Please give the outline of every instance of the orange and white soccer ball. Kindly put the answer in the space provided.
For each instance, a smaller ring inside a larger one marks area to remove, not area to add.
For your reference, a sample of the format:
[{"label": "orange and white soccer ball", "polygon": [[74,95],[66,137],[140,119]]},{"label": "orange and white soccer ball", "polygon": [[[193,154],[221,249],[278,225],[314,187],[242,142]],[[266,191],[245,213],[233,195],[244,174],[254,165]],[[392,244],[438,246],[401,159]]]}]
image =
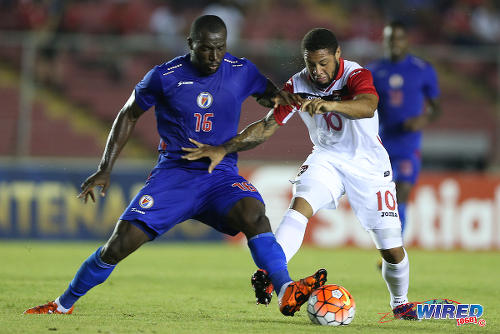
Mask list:
[{"label": "orange and white soccer ball", "polygon": [[312,293],[308,301],[307,308],[308,315],[312,322],[316,324],[332,326],[347,325],[351,323],[355,314],[355,302],[352,296],[344,287],[333,284],[325,285],[319,288]]}]

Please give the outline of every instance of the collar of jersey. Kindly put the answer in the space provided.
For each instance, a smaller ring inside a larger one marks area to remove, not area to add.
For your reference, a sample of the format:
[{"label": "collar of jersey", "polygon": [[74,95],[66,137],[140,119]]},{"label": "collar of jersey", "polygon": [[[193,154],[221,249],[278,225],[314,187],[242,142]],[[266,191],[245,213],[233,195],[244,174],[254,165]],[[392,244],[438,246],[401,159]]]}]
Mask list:
[{"label": "collar of jersey", "polygon": [[183,61],[186,65],[186,67],[189,71],[189,74],[201,80],[206,78],[210,78],[215,75],[220,71],[222,66],[224,65],[224,60],[229,54],[226,52],[222,61],[221,64],[216,72],[209,75],[201,75],[197,68],[191,63],[190,59],[190,55],[189,53],[185,55]]}]

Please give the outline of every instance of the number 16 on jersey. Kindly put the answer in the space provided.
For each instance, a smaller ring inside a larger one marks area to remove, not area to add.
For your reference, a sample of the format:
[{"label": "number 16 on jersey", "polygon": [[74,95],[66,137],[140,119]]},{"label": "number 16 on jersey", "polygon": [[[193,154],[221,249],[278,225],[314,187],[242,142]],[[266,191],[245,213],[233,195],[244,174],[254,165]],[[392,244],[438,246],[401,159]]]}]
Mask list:
[{"label": "number 16 on jersey", "polygon": [[205,132],[210,132],[212,129],[212,124],[213,124],[210,118],[214,116],[214,113],[206,113],[202,115],[201,113],[194,113],[194,117],[196,118],[196,122],[195,131],[198,132],[202,131]]}]

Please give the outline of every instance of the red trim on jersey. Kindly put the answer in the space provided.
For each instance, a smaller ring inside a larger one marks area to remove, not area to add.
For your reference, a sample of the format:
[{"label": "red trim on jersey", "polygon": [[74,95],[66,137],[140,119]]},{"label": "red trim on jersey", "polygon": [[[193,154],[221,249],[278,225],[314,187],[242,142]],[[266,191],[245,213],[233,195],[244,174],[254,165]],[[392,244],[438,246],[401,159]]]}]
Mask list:
[{"label": "red trim on jersey", "polygon": [[344,59],[340,57],[339,60],[339,65],[340,67],[338,72],[337,75],[334,80],[339,80],[342,76],[344,73]]},{"label": "red trim on jersey", "polygon": [[[299,106],[280,105],[275,108],[274,107],[273,115],[276,121],[280,126],[284,125],[283,120],[292,112],[294,107],[298,107]],[[285,84],[283,88],[283,90],[293,93],[294,89],[293,88],[293,81],[291,77]]]},{"label": "red trim on jersey", "polygon": [[378,97],[377,92],[373,83],[373,79],[372,75],[370,71],[364,68],[359,68],[354,70],[350,73],[347,81],[347,85],[350,95],[355,96],[361,94],[372,94]]}]

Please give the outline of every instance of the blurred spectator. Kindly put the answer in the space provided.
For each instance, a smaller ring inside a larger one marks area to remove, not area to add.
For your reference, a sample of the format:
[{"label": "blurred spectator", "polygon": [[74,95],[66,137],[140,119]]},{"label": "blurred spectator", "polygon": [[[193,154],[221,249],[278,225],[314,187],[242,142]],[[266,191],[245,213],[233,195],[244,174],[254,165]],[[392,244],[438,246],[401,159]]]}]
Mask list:
[{"label": "blurred spectator", "polygon": [[61,52],[61,34],[65,32],[64,21],[65,10],[71,1],[55,0],[45,0],[38,3],[44,6],[44,19],[37,28],[36,32],[38,36],[37,40],[39,44],[38,56],[35,68],[35,76],[37,82],[45,86],[58,90],[62,90],[63,86],[62,82],[63,78],[63,66],[61,61],[59,61],[59,56]]},{"label": "blurred spectator", "polygon": [[472,13],[470,22],[472,31],[484,42],[493,44],[500,42],[500,13],[498,7],[495,7],[492,1],[485,0],[481,5],[474,9]]},{"label": "blurred spectator", "polygon": [[242,26],[244,22],[243,9],[242,4],[238,2],[233,0],[218,0],[216,1],[211,1],[209,5],[204,8],[202,15],[209,15],[207,14],[215,15],[219,17],[225,22],[227,29],[228,33],[227,38],[227,44],[229,49],[234,46],[238,44],[240,39],[241,35]]},{"label": "blurred spectator", "polygon": [[184,30],[186,27],[186,21],[182,15],[180,15],[176,9],[175,4],[170,5],[164,1],[156,1],[156,7],[152,13],[149,22],[149,29],[160,39],[161,43],[171,50],[179,49],[180,47],[185,48],[186,43],[185,42]]}]

